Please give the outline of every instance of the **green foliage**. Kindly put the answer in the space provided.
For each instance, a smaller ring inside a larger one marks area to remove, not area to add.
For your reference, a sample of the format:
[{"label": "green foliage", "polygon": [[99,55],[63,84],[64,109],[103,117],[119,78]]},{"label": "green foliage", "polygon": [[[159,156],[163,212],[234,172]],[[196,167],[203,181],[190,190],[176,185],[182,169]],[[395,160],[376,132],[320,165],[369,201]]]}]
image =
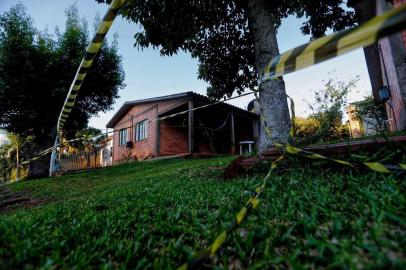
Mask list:
[{"label": "green foliage", "polygon": [[[43,147],[52,143],[58,116],[70,85],[89,42],[87,23],[79,19],[77,7],[72,7],[66,11],[67,18],[65,31],[61,33],[57,30],[55,35],[37,30],[22,4],[18,4],[0,16],[0,127],[25,137],[33,136],[35,142]],[[72,137],[76,131],[87,126],[88,119],[99,112],[109,110],[118,96],[118,90],[123,87],[124,74],[121,65],[121,59],[117,52],[117,45],[115,41],[111,45],[106,43],[102,47],[82,86],[75,106],[65,126],[66,130],[66,136]]]},{"label": "green foliage", "polygon": [[[87,151],[92,152],[97,150],[99,142],[106,138],[104,137],[106,136],[101,135],[101,130],[93,127],[88,127],[88,128],[80,130],[76,132],[76,138],[81,140],[73,142],[73,145],[78,149]],[[100,137],[94,137],[98,135],[100,135]]]},{"label": "green foliage", "polygon": [[357,115],[360,120],[370,125],[377,133],[382,134],[387,133],[388,131],[387,116],[385,110],[384,104],[375,104],[374,97],[370,96],[364,99],[363,101],[355,103]]},{"label": "green foliage", "polygon": [[341,139],[345,136],[348,137],[348,132],[346,133],[345,129],[342,125],[343,119],[343,115],[348,103],[348,96],[349,92],[356,88],[359,77],[357,76],[356,78],[352,79],[347,82],[331,79],[326,82],[323,88],[315,91],[313,91],[313,100],[307,104],[312,111],[311,117],[319,122],[319,131],[317,136],[322,140]]},{"label": "green foliage", "polygon": [[320,128],[320,126],[319,122],[315,119],[310,117],[308,118],[296,117],[295,120],[295,137],[305,138],[304,139],[313,137],[316,135]]},{"label": "green foliage", "polygon": [[[148,1],[138,0],[128,0],[122,12],[125,17],[136,23],[142,24],[141,30],[135,34],[135,45],[142,48],[152,46],[159,49],[163,55],[171,55],[180,50],[188,51],[194,57],[199,59],[199,78],[208,82],[210,86],[207,90],[208,94],[215,98],[232,95],[234,91],[241,92],[245,90],[254,88],[257,84],[257,64],[254,56],[255,52],[255,39],[250,27],[252,18],[249,18],[248,0],[191,1],[155,0]],[[273,20],[273,25],[269,25],[270,28],[278,28],[282,19],[292,14],[306,19],[302,27],[302,32],[317,37],[324,35],[327,29],[339,30],[354,24],[353,12],[345,8],[342,0],[319,1],[309,0],[299,1],[264,1],[265,8]],[[100,3],[111,2],[111,0],[95,0]]]},{"label": "green foliage", "polygon": [[3,144],[1,145],[0,146],[0,182],[2,181],[6,181],[10,179],[11,173],[13,166],[12,162],[9,156],[9,151],[10,145],[8,144]]},{"label": "green foliage", "polygon": [[19,172],[21,171],[26,176],[26,168],[20,164],[22,160],[28,158],[34,154],[31,147],[33,140],[32,136],[24,137],[17,134],[9,132],[5,134],[7,139],[5,144],[0,145],[0,178],[4,181],[13,180],[17,178],[15,176],[17,168],[17,156],[19,161]]},{"label": "green foliage", "polygon": [[[42,179],[9,185],[14,192],[23,192],[46,205],[29,209],[18,209],[0,217],[0,268],[9,269],[34,268],[92,268],[175,269],[195,252],[205,249],[221,230],[225,228],[248,199],[255,186],[261,183],[262,177],[252,177],[223,182],[218,170],[211,171],[210,167],[227,165],[231,158],[222,158],[189,160],[166,160],[131,163],[95,171],[68,175],[53,179]],[[272,176],[270,185],[263,194],[259,206],[237,231],[231,235],[212,262],[215,268],[228,269],[238,266],[243,269],[296,268],[320,269],[327,268],[370,269],[405,268],[406,261],[403,255],[406,251],[405,219],[405,181],[396,178],[392,175],[369,173],[358,175],[291,167],[282,174]]]}]

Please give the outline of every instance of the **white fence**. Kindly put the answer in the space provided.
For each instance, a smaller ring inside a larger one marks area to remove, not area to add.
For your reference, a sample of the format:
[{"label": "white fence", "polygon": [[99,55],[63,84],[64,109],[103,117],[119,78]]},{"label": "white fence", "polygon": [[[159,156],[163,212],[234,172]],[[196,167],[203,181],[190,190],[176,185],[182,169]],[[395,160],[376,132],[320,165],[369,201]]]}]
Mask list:
[{"label": "white fence", "polygon": [[107,149],[102,149],[101,151],[95,152],[80,151],[71,153],[58,153],[57,165],[59,165],[60,171],[64,172],[71,171],[102,167],[111,166],[112,162],[111,151]]}]

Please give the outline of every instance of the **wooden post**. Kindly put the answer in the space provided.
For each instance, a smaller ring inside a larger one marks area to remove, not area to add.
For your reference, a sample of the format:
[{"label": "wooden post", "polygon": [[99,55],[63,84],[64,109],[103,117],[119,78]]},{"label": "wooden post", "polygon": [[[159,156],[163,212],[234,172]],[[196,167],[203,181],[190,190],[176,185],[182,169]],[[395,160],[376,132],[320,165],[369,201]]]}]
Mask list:
[{"label": "wooden post", "polygon": [[156,123],[155,128],[156,132],[155,143],[155,157],[158,157],[159,156],[160,146],[160,120],[157,120]]},{"label": "wooden post", "polygon": [[[156,130],[155,139],[155,157],[157,157],[159,156],[160,146],[160,120],[156,120],[158,121],[155,121],[155,132]],[[156,118],[158,118],[159,117],[158,112],[158,105],[156,108]]]},{"label": "wooden post", "polygon": [[232,111],[231,114],[231,118],[230,116],[231,122],[231,154],[234,155],[236,154],[236,147],[235,132],[234,115]]},{"label": "wooden post", "polygon": [[189,108],[188,117],[188,134],[189,150],[189,154],[193,154],[194,150],[194,119],[193,104],[193,100],[188,102],[188,110]]},{"label": "wooden post", "polygon": [[56,134],[56,136],[53,148],[51,155],[50,163],[49,176],[50,177],[51,177],[55,176],[56,168],[56,161],[57,157],[56,154],[56,149],[59,141],[58,134]]}]

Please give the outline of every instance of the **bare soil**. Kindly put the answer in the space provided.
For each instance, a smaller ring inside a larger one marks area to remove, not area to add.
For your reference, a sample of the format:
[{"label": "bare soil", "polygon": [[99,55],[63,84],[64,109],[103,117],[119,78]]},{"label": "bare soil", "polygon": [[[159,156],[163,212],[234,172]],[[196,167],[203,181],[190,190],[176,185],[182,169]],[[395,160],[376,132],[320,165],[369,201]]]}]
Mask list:
[{"label": "bare soil", "polygon": [[36,206],[45,204],[47,201],[45,200],[41,200],[33,198],[28,191],[22,191],[18,192],[12,191],[8,188],[4,186],[0,188],[0,214],[3,213],[9,212],[19,208],[28,208]]}]

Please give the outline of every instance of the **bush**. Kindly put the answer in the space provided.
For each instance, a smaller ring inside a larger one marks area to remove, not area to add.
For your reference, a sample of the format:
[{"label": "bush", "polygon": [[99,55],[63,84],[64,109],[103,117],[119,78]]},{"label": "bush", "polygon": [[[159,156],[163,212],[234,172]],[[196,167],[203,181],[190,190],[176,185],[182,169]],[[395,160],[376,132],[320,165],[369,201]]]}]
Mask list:
[{"label": "bush", "polygon": [[325,128],[323,129],[320,125],[320,121],[315,118],[311,117],[307,118],[297,117],[295,120],[295,136],[297,144],[305,145],[319,142],[336,140],[349,138],[349,129],[347,125],[337,125],[337,132],[327,132]]},{"label": "bush", "polygon": [[356,77],[347,82],[330,79],[325,83],[323,88],[318,90],[313,91],[313,100],[307,103],[312,112],[310,118],[316,120],[319,124],[319,128],[318,132],[315,136],[315,140],[325,141],[338,140],[349,137],[348,128],[342,125],[344,111],[348,103],[348,95],[356,86],[359,79],[360,78]]},{"label": "bush", "polygon": [[307,118],[297,117],[295,120],[295,135],[302,138],[314,136],[318,131],[320,127],[320,124],[316,119],[312,118]]},{"label": "bush", "polygon": [[387,116],[385,110],[384,104],[375,104],[373,97],[370,96],[365,98],[365,100],[357,103],[355,103],[357,110],[357,115],[358,119],[364,123],[368,124],[375,132],[379,134],[385,134],[388,130],[387,120]]}]

